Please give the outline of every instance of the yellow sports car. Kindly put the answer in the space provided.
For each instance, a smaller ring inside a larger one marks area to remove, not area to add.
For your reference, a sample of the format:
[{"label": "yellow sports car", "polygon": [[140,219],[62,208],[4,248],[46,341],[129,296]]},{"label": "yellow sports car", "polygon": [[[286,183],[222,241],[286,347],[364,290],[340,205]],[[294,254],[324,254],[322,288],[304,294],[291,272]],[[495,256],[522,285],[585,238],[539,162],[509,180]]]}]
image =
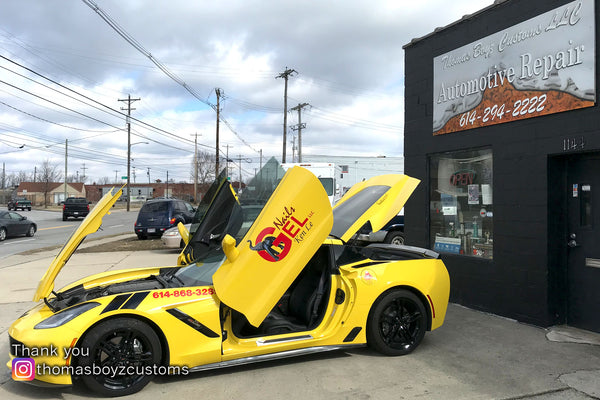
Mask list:
[{"label": "yellow sports car", "polygon": [[99,229],[103,217],[121,195],[121,190],[105,195],[52,262],[33,296],[39,304],[15,321],[9,329],[12,378],[40,384],[69,385],[78,378],[92,390],[111,397],[137,392],[157,374],[180,374],[368,344],[385,355],[404,355],[416,349],[426,332],[442,326],[449,298],[449,278],[446,268],[435,252],[420,248],[379,244],[360,247],[353,245],[356,234],[379,230],[399,211],[420,181],[404,175],[382,175],[355,185],[332,209],[327,194],[318,179],[308,170],[296,166],[286,172],[282,179],[265,179],[249,186],[239,197],[226,179],[217,180],[200,206],[189,232],[182,226],[182,236],[187,245],[171,267],[130,269],[92,275],[55,292],[53,280],[85,236]]}]

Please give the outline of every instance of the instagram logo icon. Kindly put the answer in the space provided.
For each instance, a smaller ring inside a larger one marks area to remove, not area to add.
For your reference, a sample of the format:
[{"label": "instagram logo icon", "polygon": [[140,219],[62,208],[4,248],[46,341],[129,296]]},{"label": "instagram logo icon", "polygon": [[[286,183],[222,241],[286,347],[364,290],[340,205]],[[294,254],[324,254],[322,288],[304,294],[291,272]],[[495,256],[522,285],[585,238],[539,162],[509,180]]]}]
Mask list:
[{"label": "instagram logo icon", "polygon": [[14,358],[12,361],[12,379],[16,381],[32,381],[35,377],[35,361],[31,358]]}]

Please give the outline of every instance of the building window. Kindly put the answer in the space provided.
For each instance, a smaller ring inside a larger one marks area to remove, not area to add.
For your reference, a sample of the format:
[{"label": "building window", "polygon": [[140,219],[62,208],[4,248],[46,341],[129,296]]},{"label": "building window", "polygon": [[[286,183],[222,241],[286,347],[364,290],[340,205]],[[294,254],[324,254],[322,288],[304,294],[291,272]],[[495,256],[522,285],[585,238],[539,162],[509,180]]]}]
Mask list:
[{"label": "building window", "polygon": [[493,163],[492,150],[488,148],[438,154],[430,156],[430,246],[436,251],[442,253],[449,253],[493,259]]}]

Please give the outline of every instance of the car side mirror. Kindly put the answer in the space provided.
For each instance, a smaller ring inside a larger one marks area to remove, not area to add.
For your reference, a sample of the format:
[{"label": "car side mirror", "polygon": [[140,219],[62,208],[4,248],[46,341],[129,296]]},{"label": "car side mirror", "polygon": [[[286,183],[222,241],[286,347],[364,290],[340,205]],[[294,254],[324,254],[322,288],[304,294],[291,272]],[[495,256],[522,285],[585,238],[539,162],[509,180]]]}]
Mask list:
[{"label": "car side mirror", "polygon": [[236,247],[236,240],[230,235],[228,234],[223,238],[222,243],[222,248],[229,262],[234,262],[237,258],[239,255],[239,251]]},{"label": "car side mirror", "polygon": [[27,217],[25,216],[21,216],[21,220],[27,220]]}]

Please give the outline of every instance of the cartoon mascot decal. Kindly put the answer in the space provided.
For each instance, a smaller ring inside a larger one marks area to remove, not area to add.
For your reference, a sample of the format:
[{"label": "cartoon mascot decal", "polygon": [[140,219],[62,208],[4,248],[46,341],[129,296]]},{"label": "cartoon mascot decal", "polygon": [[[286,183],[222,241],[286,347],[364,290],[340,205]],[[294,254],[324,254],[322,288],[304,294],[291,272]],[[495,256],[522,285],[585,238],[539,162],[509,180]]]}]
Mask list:
[{"label": "cartoon mascot decal", "polygon": [[261,231],[256,240],[256,244],[252,245],[252,240],[247,240],[251,250],[257,251],[260,256],[264,259],[271,262],[276,262],[282,260],[289,253],[292,243],[291,239],[281,232],[277,237],[273,236],[275,229],[274,227],[267,227]]}]

